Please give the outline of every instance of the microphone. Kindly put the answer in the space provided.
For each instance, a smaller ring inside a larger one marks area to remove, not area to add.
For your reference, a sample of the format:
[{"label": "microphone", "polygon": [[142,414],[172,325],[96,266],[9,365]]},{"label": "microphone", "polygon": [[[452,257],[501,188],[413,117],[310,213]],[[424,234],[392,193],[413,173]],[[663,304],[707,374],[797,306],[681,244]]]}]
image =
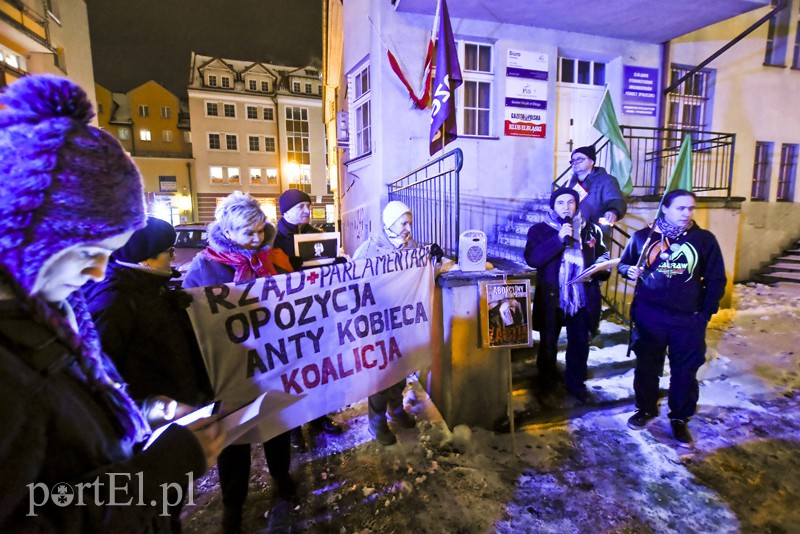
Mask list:
[{"label": "microphone", "polygon": [[[567,235],[569,236],[566,236],[564,241],[566,248],[572,248],[574,240],[573,236],[571,235]],[[564,218],[564,224],[571,224],[572,222],[572,217],[568,215]]]}]

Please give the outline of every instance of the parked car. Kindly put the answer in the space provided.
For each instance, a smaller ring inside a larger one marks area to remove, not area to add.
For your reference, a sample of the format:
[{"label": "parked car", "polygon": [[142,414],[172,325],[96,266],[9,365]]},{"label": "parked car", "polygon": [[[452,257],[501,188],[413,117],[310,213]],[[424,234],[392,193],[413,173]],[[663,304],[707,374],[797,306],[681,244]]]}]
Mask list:
[{"label": "parked car", "polygon": [[208,240],[207,225],[202,223],[186,224],[175,226],[177,237],[175,244],[175,254],[170,265],[175,269],[181,273],[181,277],[172,280],[173,285],[179,287],[194,257],[207,246]]}]

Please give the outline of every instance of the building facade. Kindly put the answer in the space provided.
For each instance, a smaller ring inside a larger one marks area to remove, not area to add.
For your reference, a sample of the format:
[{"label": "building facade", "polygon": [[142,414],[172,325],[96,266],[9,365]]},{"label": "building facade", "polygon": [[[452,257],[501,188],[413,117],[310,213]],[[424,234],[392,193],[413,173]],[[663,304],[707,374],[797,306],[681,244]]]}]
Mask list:
[{"label": "building facade", "polygon": [[235,190],[247,191],[260,200],[269,218],[274,221],[280,216],[276,200],[281,192],[290,188],[300,189],[311,195],[314,205],[312,224],[333,222],[332,201],[327,181],[321,96],[322,92],[319,70],[313,67],[288,67],[264,63],[235,60],[192,54],[188,90],[194,158],[196,162],[196,194],[199,221],[213,221],[214,210],[219,200]]},{"label": "building facade", "polygon": [[[593,143],[602,135],[590,126],[606,85],[622,127],[730,133],[733,158],[729,190],[699,192],[705,203],[697,219],[721,237],[731,280],[743,280],[799,236],[798,192],[795,186],[797,127],[785,118],[800,94],[796,29],[800,1],[790,0],[781,15],[753,30],[668,95],[666,88],[772,10],[778,0],[642,3],[634,6],[622,1],[557,3],[541,1],[510,1],[491,8],[482,0],[451,1],[448,6],[464,82],[455,94],[459,137],[444,150],[461,149],[464,156],[460,175],[461,229],[481,229],[491,237],[499,222],[523,211],[526,202],[548,196],[553,180],[568,168],[567,161],[572,148]],[[387,200],[387,184],[434,159],[428,152],[431,109],[416,109],[386,56],[391,51],[412,86],[419,80],[438,2],[419,0],[328,0],[325,5],[325,104],[329,165],[338,187],[345,250],[353,250],[379,221],[380,207]],[[647,223],[653,209],[634,194],[631,198],[631,214],[623,222],[632,231]],[[520,80],[519,69],[535,72],[534,78]],[[518,106],[520,99],[537,103],[532,109]],[[513,123],[528,122],[522,136]]]},{"label": "building facade", "polygon": [[94,80],[87,10],[84,0],[0,0],[0,88],[25,75],[47,73],[69,77],[86,91],[90,100],[94,100]]},{"label": "building facade", "polygon": [[188,105],[157,82],[151,80],[125,93],[114,93],[99,84],[95,85],[99,126],[115,136],[132,157],[143,177],[149,212],[174,224],[196,221],[196,210],[192,203],[194,166],[188,110]]}]

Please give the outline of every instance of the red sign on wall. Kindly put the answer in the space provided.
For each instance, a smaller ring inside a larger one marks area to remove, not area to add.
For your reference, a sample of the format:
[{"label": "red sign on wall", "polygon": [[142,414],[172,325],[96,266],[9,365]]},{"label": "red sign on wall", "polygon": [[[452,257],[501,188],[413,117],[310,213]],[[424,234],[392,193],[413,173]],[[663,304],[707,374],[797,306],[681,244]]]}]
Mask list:
[{"label": "red sign on wall", "polygon": [[545,138],[546,134],[546,124],[544,123],[539,124],[523,122],[517,122],[506,120],[505,123],[505,135],[510,136]]}]

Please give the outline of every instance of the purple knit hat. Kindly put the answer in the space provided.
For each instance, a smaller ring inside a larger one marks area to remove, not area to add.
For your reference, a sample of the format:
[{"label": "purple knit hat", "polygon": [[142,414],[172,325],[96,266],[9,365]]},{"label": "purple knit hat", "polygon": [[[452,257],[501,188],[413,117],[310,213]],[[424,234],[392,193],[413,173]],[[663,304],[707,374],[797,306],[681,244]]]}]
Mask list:
[{"label": "purple knit hat", "polygon": [[16,82],[0,95],[0,104],[7,106],[0,111],[0,260],[26,291],[31,291],[41,268],[50,257],[68,247],[83,243],[97,242],[146,225],[142,180],[137,168],[121,146],[110,134],[88,124],[94,114],[85,92],[70,80],[49,75],[30,75]]}]

